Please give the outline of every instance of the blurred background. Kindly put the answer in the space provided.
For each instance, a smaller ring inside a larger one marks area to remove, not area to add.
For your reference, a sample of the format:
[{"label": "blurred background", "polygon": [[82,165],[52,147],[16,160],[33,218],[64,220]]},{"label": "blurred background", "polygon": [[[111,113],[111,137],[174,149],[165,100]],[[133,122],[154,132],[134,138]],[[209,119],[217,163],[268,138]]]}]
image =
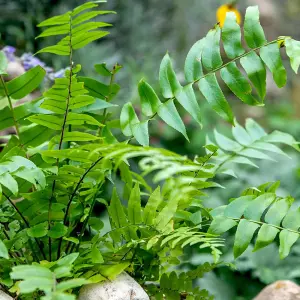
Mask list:
[{"label": "blurred background", "polygon": [[[158,91],[158,71],[160,62],[166,51],[171,54],[179,80],[184,78],[183,71],[184,61],[188,51],[195,42],[206,35],[207,31],[216,23],[216,12],[218,7],[227,2],[222,0],[110,0],[100,8],[117,11],[117,15],[101,16],[101,21],[113,23],[114,27],[110,28],[111,34],[97,42],[75,53],[74,62],[82,64],[85,75],[98,76],[93,71],[93,64],[105,62],[111,67],[115,62],[125,66],[116,78],[121,87],[121,91],[114,101],[120,104],[130,101],[138,104],[137,85],[142,76]],[[294,246],[291,256],[283,261],[279,260],[276,243],[254,254],[249,249],[236,263],[237,269],[220,268],[198,281],[202,288],[206,288],[219,300],[250,300],[264,285],[279,279],[290,279],[300,283],[300,244]],[[0,47],[11,46],[16,47],[16,56],[20,57],[25,53],[33,53],[52,42],[48,40],[34,39],[41,31],[35,26],[44,19],[71,9],[83,3],[83,0],[0,0]],[[284,89],[278,89],[270,77],[265,107],[251,107],[243,104],[228,92],[227,97],[240,124],[244,125],[245,118],[250,117],[259,122],[267,131],[280,130],[290,133],[300,141],[300,77],[293,75],[287,57],[283,54],[283,59],[288,71],[288,84]],[[240,179],[219,178],[220,183],[225,186],[227,190],[215,190],[210,193],[210,200],[202,199],[209,208],[227,203],[229,198],[238,196],[243,189],[269,181],[280,180],[281,186],[279,191],[282,195],[290,194],[296,198],[299,206],[300,192],[299,184],[300,180],[300,155],[290,152],[292,159],[279,159],[277,163],[263,162],[259,164],[260,169],[242,168],[236,171]],[[222,121],[207,105],[199,93],[198,97],[201,107],[204,126],[202,131],[190,117],[184,117],[190,139],[190,144],[174,130],[158,121],[151,123],[152,146],[165,147],[182,154],[191,156],[203,154],[203,146],[205,142],[205,136],[215,128],[225,134],[229,134],[230,126]],[[262,22],[268,41],[283,35],[288,35],[300,41],[300,0],[239,0],[236,6],[243,16],[247,5],[259,5]],[[42,55],[37,57],[58,72],[67,66],[67,61],[54,55]],[[185,258],[185,265],[197,265],[207,260],[206,255],[193,248]],[[225,249],[223,260],[229,262],[233,261],[232,252]],[[229,234],[227,244],[229,249],[233,242],[232,238]]]}]

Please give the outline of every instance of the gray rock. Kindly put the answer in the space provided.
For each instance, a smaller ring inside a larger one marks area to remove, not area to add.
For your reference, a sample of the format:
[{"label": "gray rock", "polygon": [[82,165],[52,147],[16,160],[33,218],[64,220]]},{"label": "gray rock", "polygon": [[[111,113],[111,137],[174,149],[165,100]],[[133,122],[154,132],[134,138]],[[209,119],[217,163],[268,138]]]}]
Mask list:
[{"label": "gray rock", "polygon": [[118,276],[115,280],[102,282],[100,283],[87,285],[82,288],[79,295],[78,300],[149,300],[149,297],[140,285],[131,277],[126,273],[124,272]]},{"label": "gray rock", "polygon": [[277,281],[274,283],[264,288],[253,300],[300,300],[300,286],[291,281],[286,280],[284,281]]},{"label": "gray rock", "polygon": [[13,298],[7,294],[0,290],[0,300],[13,300]]}]

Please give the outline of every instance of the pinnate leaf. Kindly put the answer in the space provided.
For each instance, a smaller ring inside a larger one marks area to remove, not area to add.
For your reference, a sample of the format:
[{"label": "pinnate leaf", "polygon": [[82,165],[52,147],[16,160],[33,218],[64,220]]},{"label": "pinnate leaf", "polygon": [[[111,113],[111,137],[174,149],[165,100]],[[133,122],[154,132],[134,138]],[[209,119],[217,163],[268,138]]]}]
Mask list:
[{"label": "pinnate leaf", "polygon": [[234,257],[236,258],[240,256],[248,247],[255,232],[258,227],[259,229],[259,224],[254,223],[244,219],[242,219],[239,223],[236,233],[235,237],[234,246]]},{"label": "pinnate leaf", "polygon": [[203,65],[207,71],[211,71],[218,68],[223,64],[220,52],[220,44],[221,30],[219,25],[216,25],[215,28],[210,30],[207,35],[205,39],[205,43],[204,48],[202,54],[202,61]]},{"label": "pinnate leaf", "polygon": [[184,69],[185,75],[186,80],[189,82],[193,82],[203,76],[203,72],[202,68],[201,59],[202,52],[204,48],[205,42],[205,38],[203,38],[195,43],[190,50],[186,58]]},{"label": "pinnate leaf", "polygon": [[290,63],[292,68],[297,75],[298,71],[300,63],[300,42],[290,38],[286,38],[285,40],[286,52],[290,59]]},{"label": "pinnate leaf", "polygon": [[284,68],[280,54],[280,50],[277,44],[278,43],[274,43],[269,45],[265,46],[260,49],[260,56],[263,61],[267,66],[273,74],[273,78],[275,82],[279,88],[285,86],[287,80],[287,76],[285,68]]},{"label": "pinnate leaf", "polygon": [[279,237],[280,241],[280,245],[279,250],[280,258],[283,259],[289,255],[290,250],[293,245],[299,238],[299,234],[294,232],[291,232],[285,229],[280,232]]},{"label": "pinnate leaf", "polygon": [[195,120],[202,128],[201,117],[201,111],[196,98],[193,88],[192,83],[183,87],[180,92],[176,93],[176,98],[178,101],[186,110]]},{"label": "pinnate leaf", "polygon": [[227,56],[231,59],[233,59],[241,55],[245,52],[241,44],[241,33],[240,26],[237,24],[236,17],[235,13],[231,12],[230,12],[226,14],[226,17],[224,25],[222,29],[222,39],[224,46],[225,51]]},{"label": "pinnate leaf", "polygon": [[266,40],[264,32],[262,26],[260,25],[259,18],[259,13],[258,6],[247,7],[245,18],[244,27],[244,34],[247,45],[251,48],[256,48],[262,46],[266,43]]},{"label": "pinnate leaf", "polygon": [[159,73],[159,81],[163,96],[166,98],[170,98],[174,97],[176,92],[178,92],[181,88],[181,86],[179,82],[173,69],[172,63],[169,54],[167,53],[164,57],[161,63]]},{"label": "pinnate leaf", "polygon": [[222,68],[220,73],[223,80],[232,92],[240,99],[245,103],[251,105],[256,105],[260,103],[252,96],[251,91],[252,93],[252,88],[248,81],[247,80],[242,74],[238,68],[235,62],[230,62],[226,67]]},{"label": "pinnate leaf", "polygon": [[208,102],[217,113],[223,118],[232,124],[234,124],[234,119],[232,111],[217,81],[215,74],[210,74],[200,79],[199,84],[199,88],[201,92]]},{"label": "pinnate leaf", "polygon": [[145,116],[151,116],[155,114],[157,112],[158,108],[161,104],[161,102],[158,97],[153,88],[146,82],[142,79],[139,83],[138,88],[139,95],[141,100],[141,105],[142,111]]},{"label": "pinnate leaf", "polygon": [[44,78],[46,71],[40,66],[36,66],[25,73],[21,75],[10,81],[6,84],[9,96],[15,99],[22,99],[36,89],[41,83]]},{"label": "pinnate leaf", "polygon": [[266,70],[264,65],[260,57],[254,52],[249,52],[247,55],[241,58],[240,62],[242,66],[246,72],[251,82],[252,82],[258,93],[258,94],[262,100],[265,98],[266,92]]},{"label": "pinnate leaf", "polygon": [[188,137],[186,131],[185,126],[176,108],[172,99],[171,99],[159,106],[158,110],[158,114],[161,119],[170,126],[184,135],[184,136],[188,141]]}]

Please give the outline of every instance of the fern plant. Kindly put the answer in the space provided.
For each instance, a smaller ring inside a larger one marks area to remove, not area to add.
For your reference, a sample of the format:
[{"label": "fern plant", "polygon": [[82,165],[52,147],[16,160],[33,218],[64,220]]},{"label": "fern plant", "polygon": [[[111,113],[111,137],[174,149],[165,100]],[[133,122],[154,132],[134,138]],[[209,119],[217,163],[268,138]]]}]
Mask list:
[{"label": "fern plant", "polygon": [[235,237],[234,252],[235,257],[240,256],[248,247],[253,237],[257,232],[257,237],[253,251],[256,251],[271,244],[279,233],[279,252],[281,258],[285,258],[289,253],[292,246],[299,238],[299,227],[298,220],[299,208],[295,209],[290,209],[294,200],[291,196],[285,197],[279,197],[275,194],[279,184],[277,181],[275,184],[268,184],[260,186],[257,191],[249,190],[245,191],[241,197],[232,200],[229,204],[212,211],[211,214],[214,218],[211,224],[208,232],[216,234],[221,234],[238,224]]},{"label": "fern plant", "polygon": [[[299,66],[299,61],[296,54],[299,43],[291,38],[282,36],[272,41],[267,41],[263,29],[260,24],[258,7],[249,7],[246,12],[244,26],[244,32],[245,44],[249,47],[246,51],[242,45],[240,27],[236,21],[236,15],[232,12],[227,13],[226,21],[222,29],[218,23],[209,32],[206,37],[196,42],[190,50],[186,58],[184,70],[186,84],[182,86],[176,76],[169,53],[164,56],[159,69],[159,82],[164,100],[162,103],[152,87],[142,79],[138,87],[141,103],[141,112],[147,119],[140,122],[130,103],[124,105],[120,118],[123,133],[128,136],[133,136],[141,144],[147,146],[149,142],[147,124],[157,115],[166,123],[181,133],[188,139],[184,124],[179,115],[174,103],[178,102],[194,119],[201,127],[201,110],[197,102],[193,88],[196,84],[214,111],[233,125],[235,125],[233,113],[220,87],[217,76],[219,72],[222,80],[235,96],[248,105],[263,106],[266,93],[266,69],[270,70],[279,89],[286,84],[286,71],[282,63],[280,52],[280,48],[285,46],[287,55],[290,57],[292,69],[297,73]],[[224,64],[221,54],[221,40],[228,60]],[[237,61],[241,64],[248,78],[246,78],[237,66]],[[252,92],[254,86],[256,93]]]},{"label": "fern plant", "polygon": [[[18,105],[20,100],[39,87],[46,72],[39,66],[10,81],[5,81],[7,63],[4,53],[0,52],[1,97],[5,104],[0,114],[0,130],[14,126],[15,133],[4,146],[0,155],[0,193],[2,197],[0,205],[0,285],[5,291],[22,299],[77,299],[81,285],[112,280],[125,270],[139,281],[153,299],[213,299],[207,292],[193,285],[194,280],[220,265],[221,248],[226,241],[219,235],[238,224],[234,251],[237,257],[247,248],[256,229],[260,228],[255,249],[262,248],[272,242],[280,230],[280,254],[285,257],[293,243],[298,239],[297,211],[288,212],[292,198],[280,198],[275,195],[277,184],[248,189],[242,197],[212,211],[203,205],[201,197],[206,194],[206,189],[220,187],[215,177],[219,172],[236,176],[231,166],[235,163],[255,165],[252,159],[271,159],[267,151],[286,155],[275,143],[287,144],[299,150],[298,144],[292,136],[278,131],[268,134],[254,121],[249,118],[245,129],[236,122],[219,84],[216,73],[220,71],[221,79],[238,98],[250,105],[262,105],[266,92],[266,66],[272,72],[275,83],[281,88],[286,82],[286,72],[280,59],[280,48],[286,48],[293,70],[297,72],[299,65],[299,43],[289,37],[280,37],[276,40],[267,43],[260,23],[258,10],[255,6],[247,9],[244,26],[244,35],[248,50],[242,48],[241,31],[234,14],[229,13],[222,29],[218,24],[189,50],[184,68],[186,85],[178,81],[168,53],[162,60],[159,73],[163,101],[144,79],[138,85],[142,116],[138,116],[130,101],[122,106],[119,117],[111,112],[113,98],[121,89],[115,81],[122,67],[116,63],[111,69],[103,63],[95,64],[95,70],[104,82],[80,75],[81,66],[73,61],[73,52],[107,35],[107,31],[98,30],[111,24],[91,20],[95,17],[114,12],[97,10],[97,2],[87,2],[71,11],[44,21],[37,26],[43,29],[38,38],[54,36],[57,42],[40,50],[37,54],[49,53],[69,57],[69,65],[63,78],[57,78],[49,89],[43,90],[40,97],[30,102]],[[218,114],[234,125],[232,131],[234,140],[215,132],[215,142],[207,138],[206,155],[192,159],[167,150],[149,146],[148,122],[157,117],[187,137],[185,126],[176,108],[177,100],[201,126],[201,111],[193,89],[194,84],[198,85],[203,95]],[[206,263],[191,270],[181,270],[181,257],[187,247],[196,247],[210,254],[215,263]],[[95,215],[95,207],[100,204],[105,206],[109,219],[110,228],[105,233],[103,221]],[[228,62],[224,63],[220,53],[222,39]],[[238,60],[247,74],[247,79],[237,66]],[[253,85],[257,93],[251,93]]]}]

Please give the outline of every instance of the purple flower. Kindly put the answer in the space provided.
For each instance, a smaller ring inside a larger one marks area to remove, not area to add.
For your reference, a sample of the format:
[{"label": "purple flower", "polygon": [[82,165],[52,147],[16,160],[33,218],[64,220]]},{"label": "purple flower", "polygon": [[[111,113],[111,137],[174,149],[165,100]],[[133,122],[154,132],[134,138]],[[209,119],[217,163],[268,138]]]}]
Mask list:
[{"label": "purple flower", "polygon": [[30,69],[39,65],[40,66],[44,68],[46,67],[46,64],[36,57],[33,56],[32,53],[24,53],[21,57],[21,61],[22,61],[24,68],[26,71]]},{"label": "purple flower", "polygon": [[64,69],[62,69],[54,73],[54,77],[57,78],[63,78],[65,74],[66,70],[70,69],[68,68]]},{"label": "purple flower", "polygon": [[64,68],[66,69],[62,69],[56,72],[50,72],[47,74],[50,80],[54,81],[57,78],[63,78],[65,75],[66,70],[70,69],[68,68]]},{"label": "purple flower", "polygon": [[17,49],[11,46],[6,46],[2,49],[6,56],[8,60],[8,61],[13,62],[11,61],[15,61],[15,56],[14,54],[16,50]]}]

